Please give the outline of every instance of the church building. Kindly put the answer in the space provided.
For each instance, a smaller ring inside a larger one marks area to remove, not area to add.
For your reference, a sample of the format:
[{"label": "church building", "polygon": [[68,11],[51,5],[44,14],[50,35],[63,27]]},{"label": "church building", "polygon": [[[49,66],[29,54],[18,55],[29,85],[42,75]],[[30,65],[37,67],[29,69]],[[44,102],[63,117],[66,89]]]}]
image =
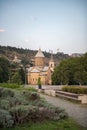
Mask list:
[{"label": "church building", "polygon": [[42,49],[39,49],[35,57],[35,66],[29,68],[28,71],[28,84],[37,85],[38,81],[38,78],[42,79],[41,80],[41,84],[48,85],[52,83],[51,78],[51,76],[54,70],[54,64],[53,57],[51,54],[51,58],[49,62],[49,66],[46,66],[45,63],[45,57],[41,50]]}]

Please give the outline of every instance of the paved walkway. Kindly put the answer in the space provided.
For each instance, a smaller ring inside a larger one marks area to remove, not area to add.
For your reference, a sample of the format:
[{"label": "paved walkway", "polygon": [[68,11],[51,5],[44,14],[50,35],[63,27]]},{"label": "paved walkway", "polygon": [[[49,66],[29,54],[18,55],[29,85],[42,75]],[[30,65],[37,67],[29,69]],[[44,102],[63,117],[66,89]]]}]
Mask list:
[{"label": "paved walkway", "polygon": [[76,122],[82,126],[87,127],[87,105],[83,105],[74,103],[63,99],[58,98],[45,95],[41,95],[43,94],[40,95],[46,99],[46,101],[47,101],[55,106],[65,109],[65,110],[68,114],[69,116],[73,118]]}]

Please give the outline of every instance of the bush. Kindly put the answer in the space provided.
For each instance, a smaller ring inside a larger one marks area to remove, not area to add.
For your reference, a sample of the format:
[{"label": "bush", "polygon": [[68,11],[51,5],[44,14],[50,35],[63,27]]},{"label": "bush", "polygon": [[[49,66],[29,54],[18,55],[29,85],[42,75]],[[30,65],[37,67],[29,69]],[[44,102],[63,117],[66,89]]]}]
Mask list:
[{"label": "bush", "polygon": [[12,97],[14,96],[14,92],[10,89],[4,88],[0,88],[0,97],[9,97],[7,96]]},{"label": "bush", "polygon": [[10,108],[10,104],[8,100],[4,99],[3,98],[0,102],[0,108],[5,109],[9,109]]},{"label": "bush", "polygon": [[25,104],[25,105],[30,103],[25,99],[25,98],[21,92],[17,90],[13,90],[8,88],[0,88],[0,100],[1,98],[0,103],[0,107],[5,109],[8,108],[9,109],[11,107],[18,105]]},{"label": "bush", "polygon": [[[44,121],[45,119],[54,120],[58,120],[62,118],[66,117],[66,113],[60,109],[58,108],[53,107],[53,106],[48,104],[45,100],[41,99],[38,93],[37,92],[33,92],[25,90],[19,91],[21,90],[14,90],[7,88],[0,88],[0,96],[1,94],[0,101],[0,107],[1,111],[0,116],[0,126],[4,127],[2,126],[4,125],[5,127],[9,127],[13,125],[13,123],[16,124],[22,124],[27,122],[31,122]],[[2,110],[3,109],[5,110]]]},{"label": "bush", "polygon": [[0,97],[2,97],[2,92],[4,88],[0,87]]},{"label": "bush", "polygon": [[36,120],[37,111],[37,107],[32,106],[28,105],[20,105],[15,107],[14,107],[10,109],[10,112],[14,120],[15,124],[20,124],[30,121]]},{"label": "bush", "polygon": [[41,120],[47,119],[52,120],[57,120],[67,117],[67,113],[64,112],[66,111],[59,109],[61,108],[56,107],[58,108],[52,107],[44,107],[46,108],[42,107],[40,108],[39,109],[39,113],[38,113],[40,121]]},{"label": "bush", "polygon": [[0,127],[12,127],[14,123],[13,119],[12,118],[12,117],[8,111],[1,109],[0,110]]},{"label": "bush", "polygon": [[23,93],[27,100],[35,100],[40,99],[40,97],[38,93],[37,92],[33,92],[23,91]]},{"label": "bush", "polygon": [[62,91],[74,93],[79,94],[87,94],[87,88],[86,87],[74,86],[64,86],[62,89]]},{"label": "bush", "polygon": [[40,99],[40,98],[39,94],[35,92],[31,92],[30,94],[30,98],[31,100],[35,100]]},{"label": "bush", "polygon": [[22,93],[21,91],[16,91],[18,90],[14,91],[14,97],[10,98],[8,97],[9,102],[11,107],[13,107],[19,105],[28,105],[29,103],[28,99],[27,101],[26,99]]},{"label": "bush", "polygon": [[36,103],[35,100],[33,104],[35,104],[39,107],[49,107],[50,106],[45,100],[39,99],[41,100],[36,100]]},{"label": "bush", "polygon": [[58,120],[62,118],[67,117],[67,114],[63,111],[65,110],[61,110],[58,108],[56,108],[52,107],[54,108],[49,108],[45,107],[44,109],[44,107],[40,107],[29,105],[19,105],[21,106],[17,106],[15,107],[10,109],[10,112],[14,120],[15,124],[21,124],[27,122],[33,122],[42,121],[47,119],[52,120]]}]

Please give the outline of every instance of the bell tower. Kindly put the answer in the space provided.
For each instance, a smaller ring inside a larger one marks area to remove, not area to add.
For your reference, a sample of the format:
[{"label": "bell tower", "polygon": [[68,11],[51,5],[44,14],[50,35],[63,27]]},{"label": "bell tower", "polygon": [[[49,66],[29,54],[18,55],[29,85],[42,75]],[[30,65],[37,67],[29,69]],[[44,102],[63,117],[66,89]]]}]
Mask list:
[{"label": "bell tower", "polygon": [[35,66],[44,67],[44,59],[45,57],[41,50],[42,49],[39,49],[35,57]]}]

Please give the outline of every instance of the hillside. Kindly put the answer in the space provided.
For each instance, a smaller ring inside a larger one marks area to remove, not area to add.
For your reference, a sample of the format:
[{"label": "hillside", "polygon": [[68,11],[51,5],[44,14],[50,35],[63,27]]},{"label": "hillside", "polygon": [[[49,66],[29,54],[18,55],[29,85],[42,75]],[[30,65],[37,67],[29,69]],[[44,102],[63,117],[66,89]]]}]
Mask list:
[{"label": "hillside", "polygon": [[[27,49],[19,48],[8,46],[0,46],[0,56],[3,56],[10,60],[13,60],[15,55],[19,58],[18,59],[22,60],[26,59],[30,61],[28,62],[32,62],[34,65],[34,57],[37,52],[37,50],[33,50]],[[59,53],[53,54],[54,60],[57,66],[59,64],[60,62],[60,61],[64,59],[69,58],[69,55],[67,54],[61,53],[63,52],[57,52]],[[46,58],[46,63],[47,65],[50,59],[51,54],[45,51],[46,52],[43,52]]]}]

